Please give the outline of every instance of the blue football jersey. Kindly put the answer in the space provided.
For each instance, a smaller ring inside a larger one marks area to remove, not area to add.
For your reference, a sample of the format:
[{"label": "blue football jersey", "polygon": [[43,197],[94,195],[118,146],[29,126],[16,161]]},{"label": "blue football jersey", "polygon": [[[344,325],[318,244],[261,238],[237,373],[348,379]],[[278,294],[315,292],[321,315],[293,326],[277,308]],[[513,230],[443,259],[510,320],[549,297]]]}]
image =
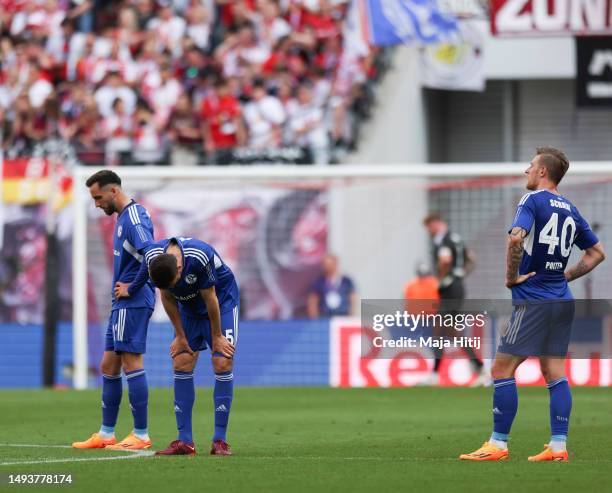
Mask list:
[{"label": "blue football jersey", "polygon": [[218,300],[221,314],[230,311],[239,304],[239,289],[234,275],[230,268],[225,264],[216,250],[210,245],[202,241],[191,238],[178,237],[163,240],[149,247],[145,255],[147,264],[156,256],[166,251],[171,241],[176,241],[183,254],[183,268],[180,279],[170,291],[179,303],[179,309],[182,314],[193,317],[204,317],[208,316],[206,305],[200,294],[200,290],[214,286]]},{"label": "blue football jersey", "polygon": [[133,201],[118,215],[114,233],[114,255],[112,295],[112,309],[127,308],[154,308],[155,301],[154,288],[150,281],[145,283],[138,289],[130,292],[130,297],[116,300],[114,296],[114,287],[116,282],[131,283],[136,277],[141,267],[146,250],[153,242],[153,225],[148,213],[144,207]]},{"label": "blue football jersey", "polygon": [[512,287],[512,300],[537,300],[574,299],[564,275],[573,244],[584,250],[594,245],[599,241],[587,222],[580,214],[577,208],[565,197],[546,190],[537,190],[524,195],[518,205],[512,228],[519,227],[525,229],[528,233],[524,241],[524,251],[519,270],[520,276],[535,271],[535,275],[523,283]]}]

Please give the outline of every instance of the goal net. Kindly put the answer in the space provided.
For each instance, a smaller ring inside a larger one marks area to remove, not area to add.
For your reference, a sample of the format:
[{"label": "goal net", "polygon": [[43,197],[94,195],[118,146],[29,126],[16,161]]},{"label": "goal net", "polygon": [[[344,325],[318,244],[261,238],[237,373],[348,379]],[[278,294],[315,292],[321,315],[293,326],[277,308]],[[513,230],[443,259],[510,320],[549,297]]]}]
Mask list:
[{"label": "goal net", "polygon": [[[325,168],[281,166],[214,168],[161,167],[117,169],[127,193],[147,208],[154,222],[156,239],[177,236],[196,237],[213,245],[237,276],[241,288],[242,334],[252,342],[242,361],[251,364],[255,375],[265,366],[266,374],[252,380],[252,385],[320,383],[324,377],[319,375],[329,358],[323,344],[326,329],[306,319],[306,300],[311,285],[319,276],[323,257],[329,251],[338,256],[341,271],[353,279],[360,299],[401,299],[404,284],[414,278],[417,262],[430,263],[430,241],[421,221],[429,211],[437,210],[476,255],[477,266],[466,282],[468,297],[478,299],[509,299],[504,283],[506,236],[518,202],[525,191],[524,164],[501,164],[340,166]],[[95,209],[83,181],[96,169],[77,168],[74,175],[73,270],[73,314],[74,384],[79,389],[98,383],[96,368],[103,350],[103,338],[111,306],[113,218]],[[573,163],[560,189],[577,206],[605,244],[612,236],[612,163]],[[173,332],[158,302],[149,332],[146,366],[152,385],[171,384],[171,363],[168,352]],[[575,297],[609,299],[612,295],[612,264],[607,262],[587,279],[576,282],[572,287]],[[573,252],[569,263],[575,262],[577,251]]]}]

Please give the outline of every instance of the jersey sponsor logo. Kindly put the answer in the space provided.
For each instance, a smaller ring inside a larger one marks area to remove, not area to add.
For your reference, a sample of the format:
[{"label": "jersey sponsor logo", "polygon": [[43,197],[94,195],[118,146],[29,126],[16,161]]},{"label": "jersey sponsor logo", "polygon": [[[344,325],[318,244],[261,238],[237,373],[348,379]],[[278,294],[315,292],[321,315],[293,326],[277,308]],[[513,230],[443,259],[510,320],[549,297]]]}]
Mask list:
[{"label": "jersey sponsor logo", "polygon": [[174,296],[175,298],[181,301],[188,301],[196,297],[197,293],[193,293],[185,296],[175,295]]},{"label": "jersey sponsor logo", "polygon": [[193,274],[188,274],[185,279],[185,282],[188,284],[194,284],[197,280],[197,276]]},{"label": "jersey sponsor logo", "polygon": [[122,234],[122,227],[123,226],[119,225],[117,231],[117,236],[120,238]]},{"label": "jersey sponsor logo", "polygon": [[563,263],[561,262],[546,262],[545,268],[549,270],[553,270],[562,269],[563,267]]},{"label": "jersey sponsor logo", "polygon": [[571,212],[571,208],[569,204],[554,199],[550,199],[550,206],[553,207],[562,208],[567,210]]}]

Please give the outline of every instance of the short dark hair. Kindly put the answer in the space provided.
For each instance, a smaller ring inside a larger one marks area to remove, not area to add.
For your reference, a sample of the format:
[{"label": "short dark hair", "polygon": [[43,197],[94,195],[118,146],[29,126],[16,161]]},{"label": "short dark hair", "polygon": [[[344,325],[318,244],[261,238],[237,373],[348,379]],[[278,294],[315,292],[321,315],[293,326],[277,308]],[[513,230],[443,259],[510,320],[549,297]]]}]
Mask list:
[{"label": "short dark hair", "polygon": [[434,211],[430,212],[425,216],[423,220],[423,224],[426,225],[434,221],[439,221],[443,220],[441,214],[437,211]]},{"label": "short dark hair", "polygon": [[87,179],[86,184],[87,187],[90,187],[97,183],[100,188],[110,184],[115,184],[121,186],[121,180],[119,176],[114,172],[110,170],[105,169],[97,172],[92,175]]},{"label": "short dark hair", "polygon": [[149,272],[151,280],[156,287],[160,289],[168,289],[178,273],[177,258],[170,254],[161,254],[152,259],[149,265]]},{"label": "short dark hair", "polygon": [[564,152],[553,147],[545,146],[536,148],[536,155],[539,156],[538,164],[546,167],[549,177],[555,184],[559,184],[569,168],[569,162]]}]

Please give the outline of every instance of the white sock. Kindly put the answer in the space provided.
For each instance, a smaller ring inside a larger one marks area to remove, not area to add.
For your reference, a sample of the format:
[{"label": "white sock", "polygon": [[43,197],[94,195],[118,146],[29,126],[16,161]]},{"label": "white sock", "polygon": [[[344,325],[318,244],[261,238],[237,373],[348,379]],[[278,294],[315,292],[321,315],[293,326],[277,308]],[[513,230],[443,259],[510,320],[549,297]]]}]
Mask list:
[{"label": "white sock", "polygon": [[489,444],[490,443],[494,445],[498,448],[502,450],[507,450],[507,441],[503,441],[495,439],[492,436],[489,440]]},{"label": "white sock", "polygon": [[566,442],[564,441],[550,441],[549,446],[552,451],[556,453],[566,451]]},{"label": "white sock", "polygon": [[138,438],[142,440],[147,441],[150,439],[148,433],[138,433],[134,431],[134,435]]},{"label": "white sock", "polygon": [[106,440],[114,438],[115,436],[114,432],[107,432],[100,430],[98,433],[102,438]]}]

